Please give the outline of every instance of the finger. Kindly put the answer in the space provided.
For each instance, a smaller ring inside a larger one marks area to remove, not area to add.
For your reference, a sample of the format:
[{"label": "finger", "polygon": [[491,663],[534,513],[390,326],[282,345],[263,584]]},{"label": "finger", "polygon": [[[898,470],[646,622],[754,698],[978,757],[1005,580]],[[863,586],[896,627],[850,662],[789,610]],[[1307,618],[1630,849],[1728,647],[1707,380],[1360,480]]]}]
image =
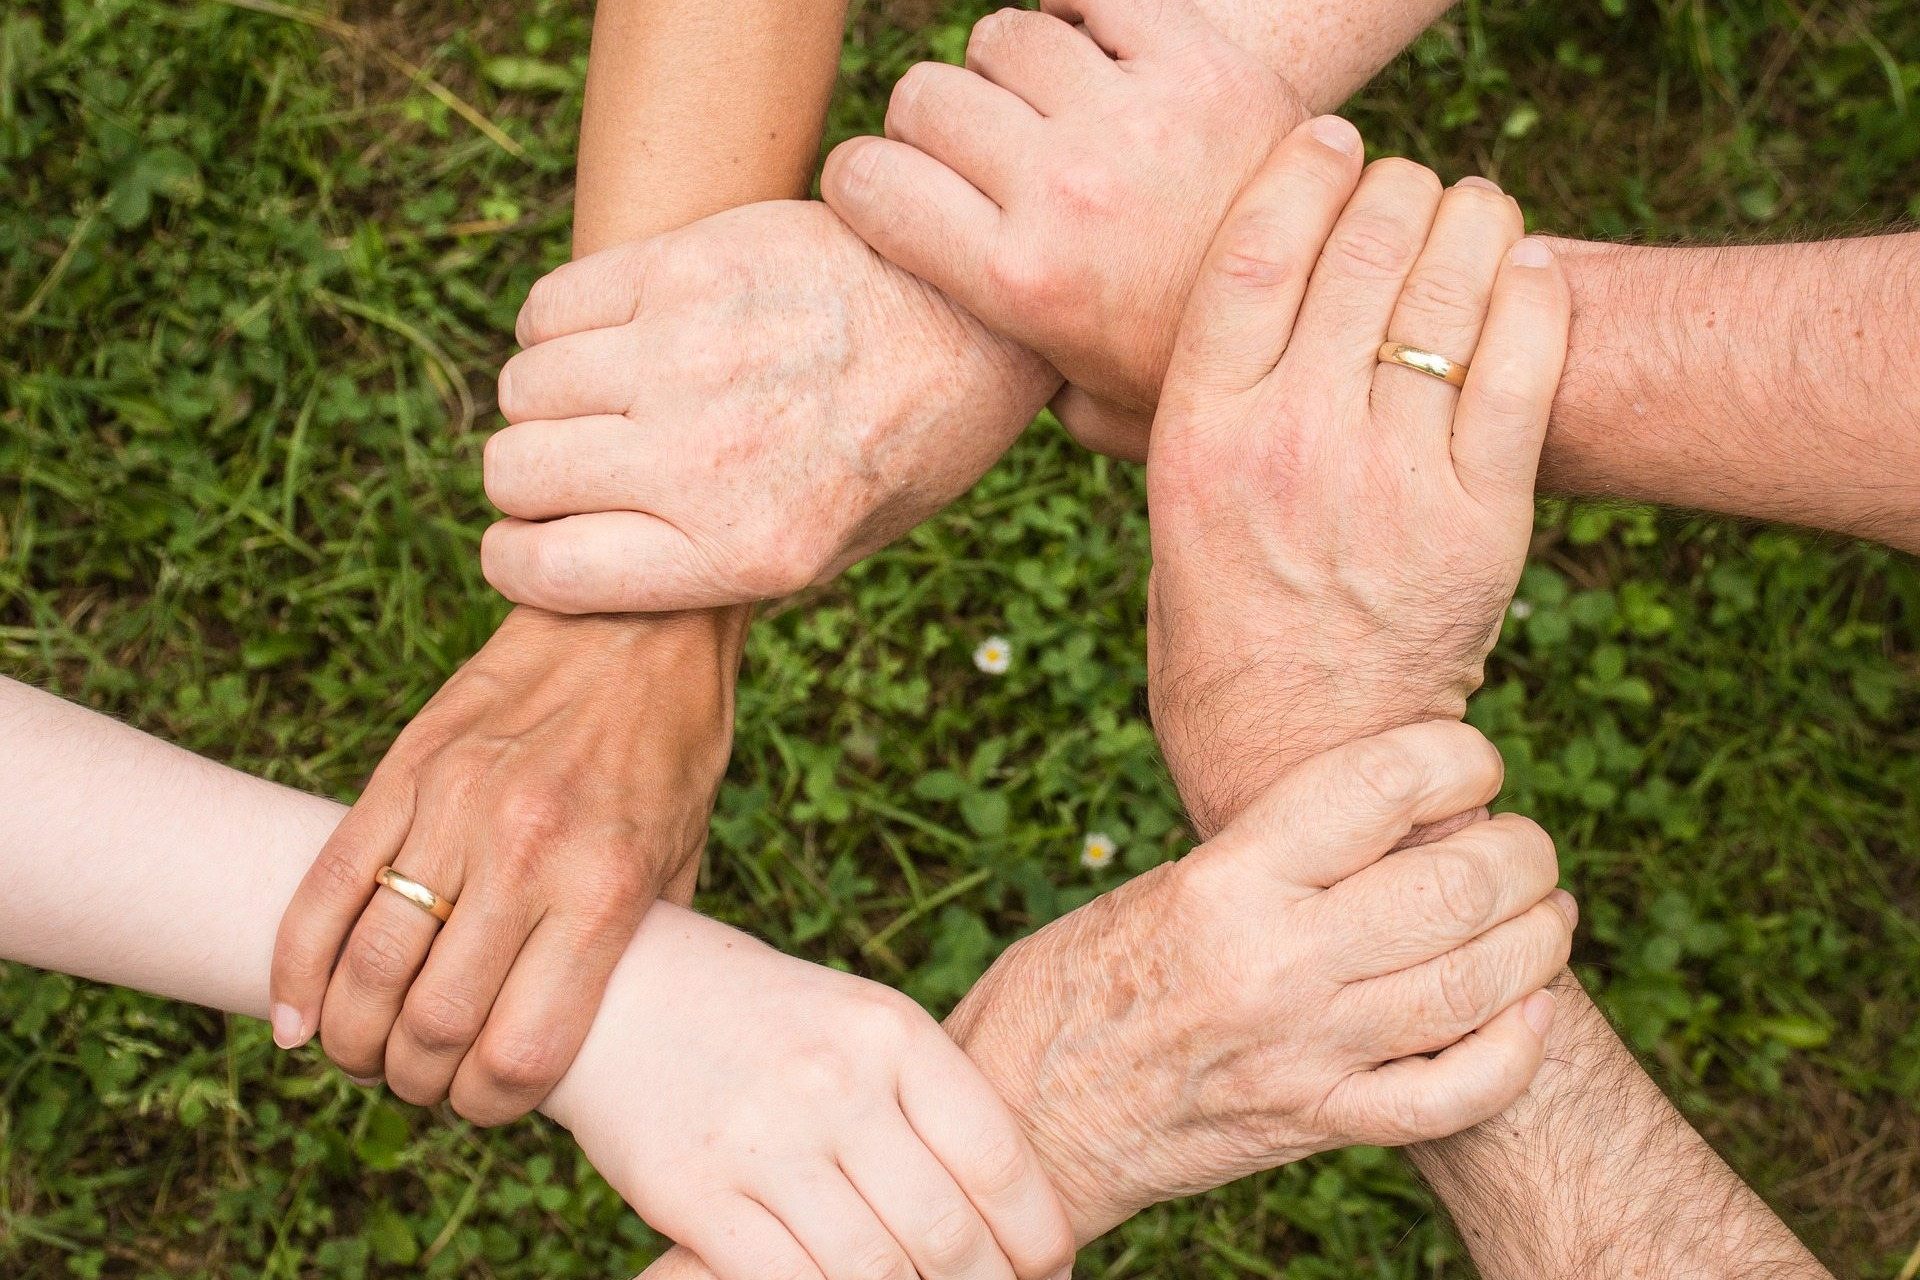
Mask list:
[{"label": "finger", "polygon": [[[806,1251],[774,1214],[758,1203],[743,1197],[730,1197],[720,1204],[702,1203],[689,1215],[691,1230],[677,1229],[677,1224],[661,1222],[662,1231],[674,1238],[688,1241],[702,1264],[720,1280],[764,1280],[768,1277],[797,1280],[826,1280]],[[701,1268],[689,1265],[677,1265],[669,1273],[683,1277],[699,1276]],[[645,1276],[655,1275],[651,1267]]]},{"label": "finger", "polygon": [[1378,861],[1415,827],[1479,807],[1498,796],[1504,766],[1495,748],[1476,730],[1459,722],[1438,721],[1409,726],[1345,744],[1301,763],[1253,801],[1229,827],[1192,856],[1245,858],[1298,887],[1324,889]]},{"label": "finger", "polygon": [[531,347],[571,333],[625,325],[637,316],[645,304],[649,281],[659,259],[662,241],[653,240],[606,249],[557,268],[534,284],[516,319],[516,341],[523,347]]},{"label": "finger", "polygon": [[1004,205],[1030,165],[1041,117],[1027,103],[972,71],[940,62],[922,62],[911,67],[895,84],[885,121],[886,137],[915,148],[943,164],[995,202]]},{"label": "finger", "polygon": [[1403,159],[1389,158],[1370,164],[1322,250],[1301,307],[1289,358],[1340,392],[1363,396],[1372,382],[1379,349],[1414,262],[1427,241],[1443,190],[1437,177],[1425,167]]},{"label": "finger", "polygon": [[909,1125],[957,1183],[986,1224],[1002,1254],[1022,1280],[1042,1280],[1072,1263],[1074,1238],[1066,1213],[1038,1158],[999,1096],[969,1060],[956,1049],[950,1054],[924,1055],[909,1060],[900,1082],[900,1104]]},{"label": "finger", "polygon": [[1122,408],[1114,403],[1096,398],[1071,385],[1066,385],[1054,398],[1049,407],[1072,438],[1089,451],[1131,462],[1146,462],[1151,434],[1151,417]]},{"label": "finger", "polygon": [[[324,999],[319,1030],[327,1054],[343,1071],[357,1078],[383,1077],[386,1047],[406,994],[443,925],[431,913],[384,886],[370,898],[350,935]],[[457,851],[458,843],[439,832],[416,823],[392,866],[457,907],[464,875],[464,860]]]},{"label": "finger", "polygon": [[837,1169],[832,1176],[799,1177],[785,1176],[773,1181],[774,1190],[761,1192],[761,1202],[804,1247],[819,1270],[831,1280],[843,1277],[870,1277],[874,1280],[915,1280],[914,1266],[903,1249],[877,1218],[872,1209]]},{"label": "finger", "polygon": [[318,1029],[324,997],[346,939],[377,887],[374,878],[380,868],[391,863],[406,837],[414,816],[414,792],[410,785],[390,781],[378,769],[361,797],[334,831],[302,879],[279,924],[270,972],[271,1023],[276,1044],[291,1049],[309,1040]]},{"label": "finger", "polygon": [[1545,241],[1531,237],[1516,244],[1506,257],[1495,284],[1486,322],[1455,413],[1452,456],[1463,487],[1483,501],[1503,500],[1529,505],[1554,396],[1560,379],[1568,345],[1571,303],[1566,277]]},{"label": "finger", "polygon": [[857,1133],[849,1135],[839,1161],[852,1183],[890,1233],[904,1247],[922,1280],[1010,1280],[1013,1272],[984,1220],[952,1177],[901,1115],[896,1115],[861,1126]]},{"label": "finger", "polygon": [[568,614],[670,611],[726,606],[763,599],[744,578],[720,578],[678,527],[654,515],[633,511],[590,512],[540,524],[510,519],[497,522],[484,533],[481,550],[483,575],[502,595],[517,603]]},{"label": "finger", "polygon": [[1570,895],[1556,888],[1545,901],[1432,961],[1344,988],[1343,994],[1374,1014],[1370,1025],[1394,1028],[1384,1040],[1368,1040],[1368,1052],[1386,1059],[1433,1052],[1452,1044],[1525,996],[1550,982],[1568,960],[1577,910]]},{"label": "finger", "polygon": [[[1441,355],[1466,368],[1473,358],[1502,261],[1525,231],[1518,205],[1485,179],[1469,178],[1444,193],[1428,239],[1396,304],[1387,331],[1387,339]],[[1446,457],[1459,392],[1448,383],[1392,362],[1375,363],[1372,404],[1407,429],[1399,432],[1424,460]]]},{"label": "finger", "polygon": [[1359,180],[1362,146],[1358,131],[1339,117],[1327,116],[1306,122],[1282,141],[1240,194],[1217,233],[1190,294],[1170,364],[1167,383],[1214,395],[1237,394],[1251,388],[1273,369],[1294,332],[1295,317],[1319,253]]},{"label": "finger", "polygon": [[1050,14],[1015,8],[1001,8],[980,18],[971,31],[966,54],[966,68],[1005,89],[1042,115],[1053,115],[1081,104],[1091,95],[1120,82],[1120,69],[1088,34]]},{"label": "finger", "polygon": [[631,326],[623,325],[568,333],[531,347],[509,359],[498,377],[499,412],[511,423],[540,419],[561,419],[603,414],[618,415],[634,408],[644,393],[643,356]]},{"label": "finger", "polygon": [[1540,989],[1435,1056],[1400,1059],[1345,1079],[1330,1102],[1341,1114],[1357,1117],[1350,1133],[1355,1141],[1383,1145],[1397,1145],[1449,1136],[1500,1114],[1520,1096],[1540,1068],[1554,1014],[1554,998]]},{"label": "finger", "polygon": [[[1538,824],[1518,814],[1501,814],[1430,844],[1402,850],[1337,883],[1307,905],[1312,916],[1341,923],[1343,936],[1354,937],[1337,960],[1331,975],[1344,982],[1382,976],[1435,959],[1541,903],[1557,885],[1559,870],[1554,841]],[[1375,922],[1363,935],[1355,936],[1352,921]]]},{"label": "finger", "polygon": [[680,453],[624,415],[599,415],[566,419],[526,421],[505,428],[488,439],[484,454],[484,482],[488,498],[503,512],[519,519],[540,520],[605,510],[653,511],[663,498],[682,491],[687,478],[677,469]]},{"label": "finger", "polygon": [[386,1084],[397,1097],[414,1105],[431,1106],[446,1099],[459,1065],[482,1031],[496,999],[533,927],[533,911],[524,900],[488,892],[484,882],[467,888],[455,914],[434,940],[422,970],[407,990],[399,1016],[387,1043],[384,1070]]},{"label": "finger", "polygon": [[831,152],[821,174],[822,197],[857,234],[881,256],[953,297],[991,328],[1005,316],[1006,306],[995,304],[995,292],[985,286],[988,261],[1001,234],[1003,216],[997,204],[942,162],[908,145],[888,139],[865,137],[847,140]]},{"label": "finger", "polygon": [[1070,23],[1081,25],[1099,46],[1117,59],[1134,60],[1165,49],[1184,46],[1205,29],[1195,7],[1180,0],[1042,0],[1042,11]]},{"label": "finger", "polygon": [[644,905],[630,915],[606,917],[550,914],[539,922],[517,956],[472,1051],[463,1058],[449,1091],[456,1113],[481,1126],[502,1124],[524,1115],[542,1103],[572,1063],[598,1009],[608,978],[637,926]]}]

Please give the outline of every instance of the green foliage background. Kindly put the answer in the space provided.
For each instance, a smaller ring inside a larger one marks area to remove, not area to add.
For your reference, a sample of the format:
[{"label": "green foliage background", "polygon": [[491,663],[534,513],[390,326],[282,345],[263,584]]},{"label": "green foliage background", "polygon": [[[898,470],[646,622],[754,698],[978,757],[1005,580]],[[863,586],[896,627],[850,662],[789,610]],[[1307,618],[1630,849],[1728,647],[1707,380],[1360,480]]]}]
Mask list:
[{"label": "green foliage background", "polygon": [[[287,784],[350,797],[396,731],[502,613],[474,566],[491,383],[526,287],[563,255],[588,21],[581,3],[408,1],[293,10],[267,0],[26,0],[0,21],[0,669]],[[1510,801],[1560,835],[1567,882],[1583,899],[1582,971],[1688,1112],[1844,1275],[1911,1278],[1920,1258],[1920,575],[1911,561],[1848,543],[1685,517],[1543,503],[1534,560],[1475,716],[1509,754]],[[1145,532],[1138,472],[1079,455],[1044,421],[970,497],[895,548],[756,629],[741,700],[739,751],[716,820],[703,905],[808,957],[857,969],[944,1008],[1009,939],[1185,846],[1141,706]],[[482,1133],[347,1085],[315,1055],[279,1056],[261,1027],[16,968],[0,971],[0,1271],[8,1275],[625,1277],[659,1247],[549,1126]],[[1920,10],[1905,0],[1518,0],[1460,7],[1352,104],[1373,148],[1500,179],[1545,229],[1601,236],[1771,238],[1882,226],[1920,214]],[[1465,1256],[1396,1157],[1354,1150],[1148,1213],[1084,1256],[1083,1276],[1466,1276]],[[832,135],[876,129],[892,78],[919,57],[959,58],[976,4],[864,0],[850,25]],[[1098,875],[1075,861],[1084,830],[1119,836],[1124,858]],[[1013,639],[1012,671],[984,677],[967,656],[991,632]]]}]

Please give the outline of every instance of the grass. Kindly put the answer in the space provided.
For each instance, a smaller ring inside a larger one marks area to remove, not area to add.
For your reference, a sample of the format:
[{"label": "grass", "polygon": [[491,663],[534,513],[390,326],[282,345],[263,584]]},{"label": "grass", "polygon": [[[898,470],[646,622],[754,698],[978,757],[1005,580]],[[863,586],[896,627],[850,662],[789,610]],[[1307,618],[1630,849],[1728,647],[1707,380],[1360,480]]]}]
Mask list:
[{"label": "grass", "polygon": [[[563,253],[587,24],[575,3],[284,6],[262,0],[40,0],[0,19],[0,669],[287,784],[349,797],[402,724],[502,613],[475,570],[479,446],[519,297]],[[1523,596],[1475,713],[1513,762],[1510,800],[1555,830],[1587,916],[1577,960],[1627,1034],[1692,1117],[1842,1275],[1911,1279],[1920,1251],[1920,579],[1912,561],[1844,542],[1653,512],[1546,504]],[[965,502],[755,632],[741,702],[739,750],[716,819],[703,905],[804,955],[894,982],[943,1009],[1011,937],[1185,847],[1179,814],[1141,715],[1144,530],[1138,472],[1081,456],[1044,423]],[[480,1133],[347,1086],[314,1055],[278,1056],[261,1027],[16,968],[0,971],[0,1269],[10,1276],[625,1276],[659,1247],[549,1126]],[[1920,12],[1904,0],[1614,0],[1483,4],[1457,9],[1352,105],[1374,148],[1500,179],[1544,228],[1587,235],[1767,239],[1888,225],[1920,214]],[[1084,1276],[1460,1277],[1465,1256],[1397,1158],[1354,1150],[1147,1213],[1084,1256]],[[977,5],[856,4],[831,133],[874,129],[892,78],[915,58],[957,55]],[[1116,834],[1124,856],[1100,875],[1075,862],[1084,830]],[[967,655],[987,633],[1015,642],[1009,674],[981,676]]]}]

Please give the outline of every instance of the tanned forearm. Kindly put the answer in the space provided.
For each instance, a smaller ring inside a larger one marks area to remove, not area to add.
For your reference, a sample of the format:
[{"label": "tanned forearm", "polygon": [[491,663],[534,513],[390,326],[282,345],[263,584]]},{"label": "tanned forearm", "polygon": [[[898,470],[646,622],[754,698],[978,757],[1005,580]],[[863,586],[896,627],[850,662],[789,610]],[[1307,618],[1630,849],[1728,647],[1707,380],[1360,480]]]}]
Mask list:
[{"label": "tanned forearm", "polygon": [[[575,258],[679,228],[727,208],[807,194],[836,70],[846,0],[603,0],[596,10],[578,159],[573,246]],[[752,611],[739,607],[699,616],[632,617],[628,623],[634,643],[649,651],[687,637],[712,637],[722,663],[737,665]],[[551,651],[561,657],[591,624],[584,620],[544,614]],[[673,895],[685,901],[687,885]],[[515,614],[540,614],[522,606]]]},{"label": "tanned forearm", "polygon": [[1650,248],[1555,242],[1574,288],[1573,340],[1546,447],[1541,483],[1557,492],[1619,498],[1806,525],[1882,541],[1911,552],[1920,548],[1920,382],[1907,375],[1920,361],[1920,233],[1814,243],[1742,248]]},{"label": "tanned forearm", "polygon": [[1830,1275],[1661,1094],[1570,974],[1556,984],[1557,1009],[1545,1064],[1526,1096],[1502,1117],[1449,1139],[1409,1149],[1415,1164],[1447,1205],[1487,1280],[1807,1280]]},{"label": "tanned forearm", "polygon": [[838,59],[846,0],[603,0],[596,13],[579,150],[574,233],[575,257],[671,230],[725,209],[764,200],[805,197],[810,185]]}]

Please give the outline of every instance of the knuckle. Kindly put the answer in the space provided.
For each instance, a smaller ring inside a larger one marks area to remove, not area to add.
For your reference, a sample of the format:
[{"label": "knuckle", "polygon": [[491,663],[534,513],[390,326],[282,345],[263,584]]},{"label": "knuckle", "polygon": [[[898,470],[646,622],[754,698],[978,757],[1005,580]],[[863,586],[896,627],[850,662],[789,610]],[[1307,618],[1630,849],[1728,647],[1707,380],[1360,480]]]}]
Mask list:
[{"label": "knuckle", "polygon": [[1408,803],[1421,784],[1422,772],[1420,763],[1408,749],[1399,743],[1376,738],[1355,746],[1351,757],[1349,772],[1352,786],[1362,802],[1377,810],[1393,811]]},{"label": "knuckle", "polygon": [[1217,270],[1230,280],[1253,287],[1274,288],[1295,280],[1304,272],[1304,265],[1279,251],[1288,244],[1286,230],[1277,215],[1269,211],[1261,210],[1238,216],[1224,234],[1216,258]]},{"label": "knuckle", "polygon": [[1019,1188],[1025,1183],[1028,1169],[1026,1145],[1010,1127],[990,1125],[976,1137],[974,1149],[969,1153],[969,1191],[995,1199]]},{"label": "knuckle", "polygon": [[1426,856],[1426,895],[1440,921],[1463,926],[1476,936],[1494,923],[1493,916],[1497,907],[1495,886],[1478,858],[1464,847],[1436,848]]},{"label": "knuckle", "polygon": [[455,990],[442,990],[411,996],[402,1012],[402,1024],[408,1035],[426,1052],[437,1057],[459,1052],[472,1043],[482,1024],[485,1011],[474,997]]},{"label": "knuckle", "polygon": [[1477,315],[1485,306],[1486,287],[1457,266],[1431,263],[1420,268],[1409,281],[1402,298],[1409,309],[1420,315],[1433,316]]},{"label": "knuckle", "polygon": [[1339,225],[1327,250],[1336,267],[1345,274],[1371,281],[1399,280],[1404,277],[1417,248],[1406,227],[1392,216],[1374,211],[1364,211],[1349,215]]},{"label": "knuckle", "polygon": [[886,118],[889,123],[913,120],[917,107],[924,102],[931,81],[937,74],[932,63],[921,62],[910,66],[897,80],[890,95]]},{"label": "knuckle", "polygon": [[520,1031],[485,1039],[476,1050],[480,1071],[500,1092],[521,1097],[544,1096],[564,1073],[567,1063],[563,1049],[551,1038]]},{"label": "knuckle", "polygon": [[1435,978],[1437,1012],[1453,1027],[1469,1030],[1482,1024],[1492,1012],[1488,1007],[1487,985],[1484,979],[1484,966],[1479,956],[1470,949],[1458,949],[1441,958]]},{"label": "knuckle", "polygon": [[1015,306],[1029,313],[1050,314],[1067,300],[1068,283],[1062,270],[1045,256],[1020,248],[1005,248],[989,254],[986,265],[987,275],[996,292]]},{"label": "knuckle", "polygon": [[395,929],[385,925],[370,924],[364,919],[356,930],[343,960],[343,967],[350,981],[365,989],[384,992],[393,991],[405,985],[411,977],[415,964],[414,949]]},{"label": "knuckle", "polygon": [[313,881],[328,897],[349,898],[364,898],[372,886],[372,874],[350,850],[329,844],[316,859],[308,872]]},{"label": "knuckle", "polygon": [[1024,20],[1018,8],[1000,8],[986,14],[976,21],[969,36],[966,51],[966,64],[973,68],[979,58],[1015,39]]},{"label": "knuckle", "polygon": [[889,1237],[873,1236],[861,1240],[848,1260],[847,1280],[914,1280],[915,1270],[899,1248]]},{"label": "knuckle", "polygon": [[495,848],[508,858],[530,861],[540,858],[566,837],[572,827],[571,808],[555,791],[536,787],[509,791],[492,801],[490,815],[492,838]]},{"label": "knuckle", "polygon": [[932,1271],[943,1273],[963,1271],[977,1259],[985,1244],[985,1233],[977,1213],[970,1205],[960,1201],[949,1201],[941,1206],[925,1224],[921,1234],[922,1252]]},{"label": "knuckle", "polygon": [[1103,163],[1087,162],[1062,165],[1047,176],[1047,186],[1052,200],[1062,212],[1086,220],[1099,220],[1111,217],[1124,206],[1120,180],[1113,170]]}]

